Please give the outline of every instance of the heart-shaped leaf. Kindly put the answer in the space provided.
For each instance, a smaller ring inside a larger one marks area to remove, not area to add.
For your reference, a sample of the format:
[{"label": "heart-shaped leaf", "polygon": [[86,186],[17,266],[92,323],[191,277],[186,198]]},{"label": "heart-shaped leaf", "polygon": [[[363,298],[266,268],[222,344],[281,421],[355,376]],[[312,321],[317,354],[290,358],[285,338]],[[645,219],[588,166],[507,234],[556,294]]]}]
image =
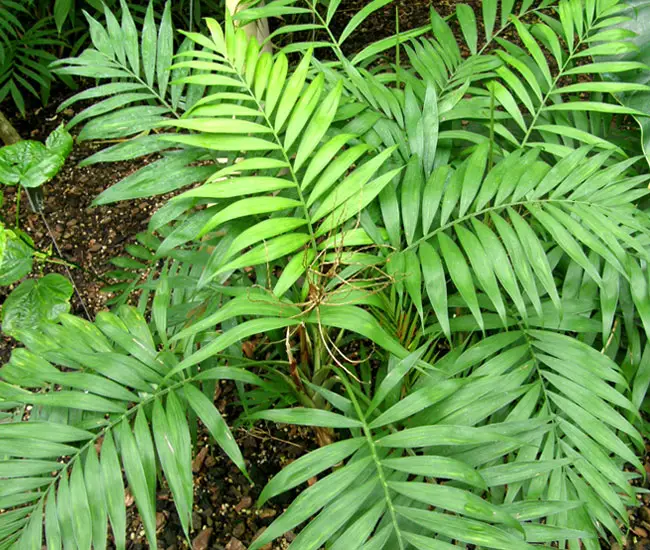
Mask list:
[{"label": "heart-shaped leaf", "polygon": [[21,185],[27,188],[39,187],[54,178],[63,166],[72,149],[73,140],[62,124],[50,134],[46,141],[45,145],[37,141],[25,140],[0,149],[0,183],[7,185]]},{"label": "heart-shaped leaf", "polygon": [[71,283],[64,277],[58,274],[49,274],[40,279],[30,279],[23,282],[8,296],[3,305],[0,316],[3,332],[10,334],[20,330],[32,330],[37,329],[44,324],[56,321],[60,314],[69,311],[70,307],[69,301],[73,291]]},{"label": "heart-shaped leaf", "polygon": [[[30,272],[32,268],[32,263],[33,249],[21,238],[14,231],[3,228],[0,231],[0,286],[9,285],[19,280]],[[30,239],[26,235],[25,239]]]}]

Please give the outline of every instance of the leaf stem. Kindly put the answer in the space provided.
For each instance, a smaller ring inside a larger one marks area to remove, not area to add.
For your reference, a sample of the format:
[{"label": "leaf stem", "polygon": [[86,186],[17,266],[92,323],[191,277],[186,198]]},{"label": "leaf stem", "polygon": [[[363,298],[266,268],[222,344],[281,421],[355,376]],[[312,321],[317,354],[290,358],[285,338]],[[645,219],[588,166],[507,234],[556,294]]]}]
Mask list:
[{"label": "leaf stem", "polygon": [[404,550],[405,546],[397,518],[397,514],[391,497],[390,492],[381,462],[374,441],[371,430],[369,426],[347,378],[342,370],[335,367],[341,380],[345,387],[352,403],[359,420],[363,424],[362,429],[368,445],[384,493],[384,497],[387,505],[400,550]]}]

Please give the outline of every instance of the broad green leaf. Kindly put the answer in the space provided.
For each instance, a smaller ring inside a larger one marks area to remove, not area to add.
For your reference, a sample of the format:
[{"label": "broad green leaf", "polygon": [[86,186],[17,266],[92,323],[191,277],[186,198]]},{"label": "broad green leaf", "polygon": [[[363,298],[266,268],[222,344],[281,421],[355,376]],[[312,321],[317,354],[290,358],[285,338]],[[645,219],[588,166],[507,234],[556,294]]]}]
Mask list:
[{"label": "broad green leaf", "polygon": [[294,163],[294,171],[299,170],[306,160],[313,152],[318,144],[326,133],[335,116],[340,100],[343,86],[341,81],[340,81],[325,98],[311,120],[305,131],[297,151]]},{"label": "broad green leaf", "polygon": [[89,509],[88,497],[83,475],[82,466],[78,459],[73,465],[70,480],[69,489],[70,487],[71,514],[73,522],[73,529],[78,548],[83,549],[90,549],[92,542],[92,530],[91,515]]},{"label": "broad green leaf", "polygon": [[153,86],[156,67],[157,41],[153,2],[150,2],[147,8],[142,29],[141,45],[142,59],[142,63],[147,83],[149,87]]},{"label": "broad green leaf", "polygon": [[105,549],[107,545],[107,513],[105,499],[105,490],[101,468],[96,451],[94,446],[90,446],[87,452],[84,467],[84,478],[91,518],[92,542],[94,549],[101,550]]},{"label": "broad green leaf", "polygon": [[396,511],[402,516],[427,529],[454,539],[484,547],[505,550],[511,550],[516,547],[525,550],[533,550],[533,546],[526,544],[523,539],[511,534],[504,530],[484,522],[445,514],[401,506],[396,506]]},{"label": "broad green leaf", "polygon": [[264,488],[258,500],[258,506],[261,507],[267,501],[277,495],[287,491],[328,469],[333,467],[358,450],[366,441],[362,438],[353,438],[333,443],[304,455],[287,466],[270,480]]},{"label": "broad green leaf", "polygon": [[420,200],[424,186],[424,178],[419,157],[415,155],[411,157],[404,173],[401,185],[401,200],[402,216],[407,244],[411,246],[418,226],[420,207]]},{"label": "broad green leaf", "polygon": [[2,308],[2,330],[9,334],[13,332],[27,329],[36,330],[45,323],[50,323],[55,321],[61,313],[66,313],[70,308],[69,301],[73,292],[71,283],[64,277],[55,273],[49,273],[41,279],[30,279],[20,284],[6,299]]},{"label": "broad green leaf", "polygon": [[203,227],[197,236],[200,237],[211,231],[226,222],[235,219],[256,214],[263,214],[299,207],[301,202],[295,200],[277,196],[272,197],[256,198],[248,198],[240,200],[227,206],[222,210],[213,216]]},{"label": "broad green leaf", "polygon": [[352,484],[362,479],[372,465],[372,457],[366,457],[352,462],[321,479],[301,493],[290,505],[285,512],[268,527],[250,546],[250,550],[257,550],[295,527],[312,516],[343,492]]},{"label": "broad green leaf", "polygon": [[400,400],[395,404],[381,414],[373,421],[369,424],[373,428],[377,428],[390,423],[394,423],[416,414],[447,397],[452,393],[462,387],[462,381],[458,380],[446,380],[437,383],[431,387],[425,387],[415,391]]},{"label": "broad green leaf", "polygon": [[398,458],[388,458],[381,461],[383,466],[414,475],[431,478],[440,478],[457,480],[485,490],[487,486],[485,481],[477,470],[461,461],[456,459],[438,456],[424,455],[426,456],[406,456]]},{"label": "broad green leaf", "polygon": [[102,444],[101,453],[101,464],[103,476],[103,483],[105,490],[106,505],[112,529],[114,535],[116,548],[123,550],[126,548],[126,510],[124,504],[125,494],[122,476],[122,471],[111,432],[107,431]]},{"label": "broad green leaf", "polygon": [[[170,405],[167,401],[167,410],[164,410],[160,400],[156,399],[153,404],[152,419],[152,430],[158,456],[167,481],[171,490],[183,530],[187,538],[189,533],[192,505],[191,496],[188,498],[181,468],[181,457],[185,452],[180,446],[180,442],[174,436],[169,417],[170,413]],[[144,497],[149,501],[149,506],[153,509],[153,505],[148,496]]]},{"label": "broad green leaf", "polygon": [[473,9],[468,4],[456,4],[456,16],[466,42],[472,54],[477,54],[477,41],[478,35],[477,30],[476,17]]},{"label": "broad green leaf", "polygon": [[[124,468],[129,485],[142,520],[147,539],[151,548],[157,549],[156,532],[155,511],[148,492],[144,471],[136,442],[130,427],[127,421],[123,420],[118,426],[119,439],[121,455]],[[123,500],[120,506],[124,506]]]},{"label": "broad green leaf", "polygon": [[291,233],[291,234],[279,236],[262,243],[251,250],[245,253],[238,258],[229,262],[218,270],[217,274],[223,272],[240,268],[262,264],[267,264],[294,252],[308,242],[312,237],[306,233]]},{"label": "broad green leaf", "polygon": [[220,413],[204,394],[191,385],[187,385],[184,390],[185,395],[191,407],[208,429],[219,445],[224,451],[233,461],[242,472],[246,473],[246,468],[242,454],[228,426],[222,417]]},{"label": "broad green leaf", "polygon": [[438,233],[438,240],[442,254],[449,274],[456,287],[465,301],[476,320],[482,330],[484,330],[484,324],[477,298],[475,288],[470,270],[460,249],[452,239],[444,233]]},{"label": "broad green leaf", "polygon": [[412,448],[438,446],[476,445],[500,441],[512,441],[511,439],[496,432],[478,428],[456,425],[438,425],[436,426],[428,426],[406,429],[386,436],[376,441],[376,445],[381,447],[402,448]]},{"label": "broad green leaf", "polygon": [[249,419],[262,419],[280,423],[337,428],[348,428],[361,427],[363,423],[354,419],[345,417],[336,413],[324,410],[304,408],[283,409],[276,409],[263,411],[251,414]]}]

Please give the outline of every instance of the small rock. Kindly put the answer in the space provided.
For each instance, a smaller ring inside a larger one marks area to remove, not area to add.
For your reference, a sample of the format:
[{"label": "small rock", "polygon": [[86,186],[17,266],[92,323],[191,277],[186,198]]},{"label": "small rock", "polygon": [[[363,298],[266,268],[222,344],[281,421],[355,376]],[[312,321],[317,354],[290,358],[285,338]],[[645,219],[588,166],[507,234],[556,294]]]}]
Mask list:
[{"label": "small rock", "polygon": [[285,538],[287,542],[292,542],[295,540],[296,536],[293,532],[294,531],[288,531],[288,532],[284,534],[284,538]]},{"label": "small rock", "polygon": [[276,515],[276,511],[270,508],[265,508],[259,511],[259,517],[263,519],[274,517]]},{"label": "small rock", "polygon": [[194,459],[192,463],[192,471],[197,474],[201,469],[209,451],[209,447],[207,445],[201,448],[201,449]]},{"label": "small rock", "polygon": [[206,528],[199,533],[192,541],[192,550],[206,550],[208,547],[209,540],[213,531],[213,528]]},{"label": "small rock", "polygon": [[252,503],[252,501],[251,497],[245,496],[244,496],[235,507],[236,512],[240,513],[243,510],[251,507]]},{"label": "small rock", "polygon": [[246,550],[246,548],[242,542],[238,539],[234,537],[232,537],[228,543],[225,548],[225,550]]},{"label": "small rock", "polygon": [[240,538],[244,535],[245,531],[246,528],[244,523],[242,522],[238,522],[233,529],[232,535],[238,538]]},{"label": "small rock", "polygon": [[209,468],[211,468],[215,466],[216,464],[216,460],[213,456],[209,455],[205,460],[205,466]]}]

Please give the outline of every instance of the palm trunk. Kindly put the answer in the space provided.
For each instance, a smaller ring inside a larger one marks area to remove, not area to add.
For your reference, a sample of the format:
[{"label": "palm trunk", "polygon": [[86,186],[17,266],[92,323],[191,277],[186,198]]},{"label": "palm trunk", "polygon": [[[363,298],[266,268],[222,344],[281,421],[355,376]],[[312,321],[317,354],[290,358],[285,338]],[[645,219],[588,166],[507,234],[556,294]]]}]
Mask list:
[{"label": "palm trunk", "polygon": [[[244,30],[249,38],[255,36],[261,45],[269,35],[269,25],[267,19],[260,19],[244,26]],[[226,0],[226,8],[232,16],[246,7],[246,2],[239,0]],[[267,52],[272,52],[271,42],[267,42],[261,50]]]},{"label": "palm trunk", "polygon": [[5,117],[0,110],[0,140],[6,145],[10,145],[17,142],[21,140],[20,136],[16,130],[6,117]]}]

